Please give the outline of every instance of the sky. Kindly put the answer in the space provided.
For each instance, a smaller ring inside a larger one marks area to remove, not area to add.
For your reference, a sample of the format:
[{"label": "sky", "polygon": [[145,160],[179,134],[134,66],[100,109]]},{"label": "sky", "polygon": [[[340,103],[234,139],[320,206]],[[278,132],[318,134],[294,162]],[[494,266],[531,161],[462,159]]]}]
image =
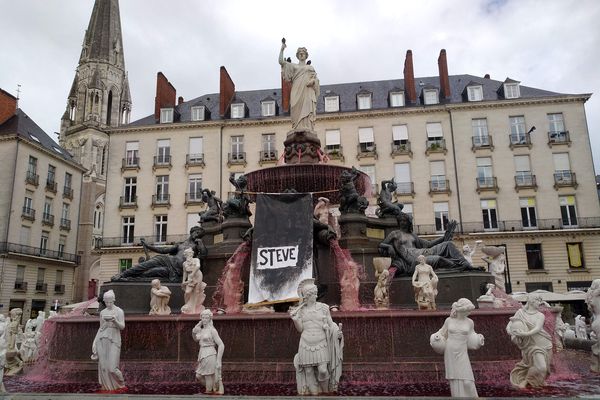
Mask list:
[{"label": "sky", "polygon": [[[307,47],[322,84],[381,80],[403,78],[403,66],[406,50],[413,49],[415,77],[438,76],[437,58],[441,49],[446,48],[449,74],[491,75],[492,79],[503,80],[507,77],[521,81],[522,85],[563,93],[595,93],[585,105],[596,173],[600,173],[600,69],[600,0],[433,0],[429,1],[383,0],[273,0],[120,0],[124,52],[133,104],[131,121],[153,114],[157,72],[162,71],[185,100],[219,91],[219,66],[226,67],[238,90],[280,88],[280,67],[277,60],[282,36],[286,38],[288,47],[285,55],[293,58],[297,47]],[[3,40],[0,61],[0,87],[15,96],[20,84],[20,107],[50,135],[58,131],[93,6],[94,0],[0,0],[0,36]]]}]

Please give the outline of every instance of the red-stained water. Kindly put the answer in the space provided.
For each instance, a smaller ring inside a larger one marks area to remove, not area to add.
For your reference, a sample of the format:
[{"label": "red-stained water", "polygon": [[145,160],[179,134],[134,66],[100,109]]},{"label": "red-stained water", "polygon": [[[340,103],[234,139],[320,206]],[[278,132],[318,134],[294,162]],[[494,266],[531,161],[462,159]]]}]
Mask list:
[{"label": "red-stained water", "polygon": [[251,246],[248,242],[242,242],[228,260],[218,281],[216,290],[213,296],[213,305],[218,308],[223,308],[228,314],[241,312],[242,308],[242,299],[244,283],[241,279],[243,269],[247,268],[250,264]]},{"label": "red-stained water", "polygon": [[349,250],[341,248],[337,240],[334,239],[330,241],[330,246],[335,268],[340,283],[341,297],[340,311],[358,311],[362,310],[359,298],[360,284],[360,278],[364,278],[364,268],[352,259]]}]

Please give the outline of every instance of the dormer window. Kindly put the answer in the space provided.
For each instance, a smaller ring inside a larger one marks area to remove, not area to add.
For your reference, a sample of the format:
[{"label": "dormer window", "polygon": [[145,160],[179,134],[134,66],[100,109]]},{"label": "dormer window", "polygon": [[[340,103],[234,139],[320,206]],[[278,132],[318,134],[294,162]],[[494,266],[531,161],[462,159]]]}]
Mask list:
[{"label": "dormer window", "polygon": [[423,92],[424,105],[438,104],[439,102],[438,97],[438,93],[437,89],[424,89]]},{"label": "dormer window", "polygon": [[504,96],[506,99],[510,99],[519,98],[520,96],[520,91],[519,84],[517,83],[505,83],[504,86]]},{"label": "dormer window", "polygon": [[274,99],[269,101],[263,101],[261,102],[262,116],[274,116],[275,114],[275,103]]},{"label": "dormer window", "polygon": [[235,104],[231,104],[231,118],[244,118],[245,114],[245,104],[243,103],[239,103]]},{"label": "dormer window", "polygon": [[205,107],[203,106],[193,106],[195,107],[191,107],[191,120],[194,121],[201,121],[205,120]]},{"label": "dormer window", "polygon": [[390,92],[389,97],[390,107],[400,107],[404,106],[404,92],[400,91],[396,91],[394,92]]},{"label": "dormer window", "polygon": [[482,101],[483,99],[483,90],[482,86],[470,86],[467,88],[468,100],[472,102],[475,101]]},{"label": "dormer window", "polygon": [[358,110],[362,110],[371,109],[372,107],[372,97],[371,93],[363,93],[365,94],[361,94],[357,95]]},{"label": "dormer window", "polygon": [[161,108],[160,113],[160,123],[172,123],[173,121],[173,112],[174,112],[173,108]]},{"label": "dormer window", "polygon": [[339,96],[328,96],[324,98],[325,100],[325,112],[335,112],[339,111]]}]

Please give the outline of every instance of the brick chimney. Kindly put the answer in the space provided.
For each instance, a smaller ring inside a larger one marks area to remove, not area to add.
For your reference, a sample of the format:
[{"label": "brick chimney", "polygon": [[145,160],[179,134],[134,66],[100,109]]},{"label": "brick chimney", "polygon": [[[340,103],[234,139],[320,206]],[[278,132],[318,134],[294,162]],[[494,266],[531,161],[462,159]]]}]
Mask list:
[{"label": "brick chimney", "polygon": [[4,123],[16,113],[17,105],[17,98],[13,96],[4,90],[0,89],[0,125]]},{"label": "brick chimney", "polygon": [[176,90],[173,86],[164,75],[162,72],[157,72],[157,82],[155,102],[155,117],[156,121],[160,121],[160,108],[174,108],[176,105]]},{"label": "brick chimney", "polygon": [[442,49],[438,58],[439,75],[440,83],[440,99],[447,99],[451,97],[451,93],[450,88],[447,62],[446,54],[446,50]]},{"label": "brick chimney", "polygon": [[404,85],[406,94],[406,98],[409,103],[416,103],[416,91],[413,66],[412,51],[407,49],[406,56],[404,66]]},{"label": "brick chimney", "polygon": [[283,73],[281,78],[282,98],[282,104],[283,112],[287,114],[290,110],[290,97],[291,93],[292,83],[291,81],[286,81],[283,77]]},{"label": "brick chimney", "polygon": [[234,98],[235,94],[235,85],[229,74],[224,66],[220,66],[220,82],[219,113],[222,118],[225,117],[230,105]]}]

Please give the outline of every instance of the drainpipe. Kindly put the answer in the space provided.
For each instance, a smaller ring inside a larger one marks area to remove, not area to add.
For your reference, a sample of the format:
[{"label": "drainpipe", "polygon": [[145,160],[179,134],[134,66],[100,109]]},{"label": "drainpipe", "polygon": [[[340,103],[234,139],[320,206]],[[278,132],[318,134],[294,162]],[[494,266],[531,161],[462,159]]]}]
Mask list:
[{"label": "drainpipe", "polygon": [[451,109],[447,109],[450,121],[450,125],[451,131],[450,131],[453,150],[452,152],[454,165],[455,177],[457,195],[459,216],[460,232],[463,233],[463,225],[462,210],[460,194],[460,189],[458,175],[457,163],[455,142],[454,138],[453,125],[453,118],[452,114]]}]

